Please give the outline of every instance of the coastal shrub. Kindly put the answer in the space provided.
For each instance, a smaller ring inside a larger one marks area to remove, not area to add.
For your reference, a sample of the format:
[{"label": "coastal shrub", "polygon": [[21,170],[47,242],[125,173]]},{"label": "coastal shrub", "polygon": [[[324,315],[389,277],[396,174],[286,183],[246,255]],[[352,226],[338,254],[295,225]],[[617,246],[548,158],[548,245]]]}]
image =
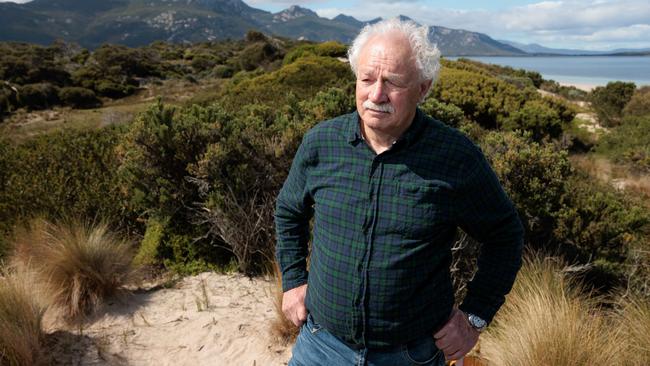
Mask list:
[{"label": "coastal shrub", "polygon": [[58,88],[50,83],[38,83],[34,84],[27,84],[20,87],[17,94],[17,101],[20,106],[30,109],[43,109],[48,108],[58,103]]},{"label": "coastal shrub", "polygon": [[630,100],[636,89],[635,83],[617,81],[615,82],[609,82],[605,87],[597,87],[591,91],[589,99],[593,108],[598,116],[600,124],[607,127],[611,127],[619,125],[621,121],[623,109]]},{"label": "coastal shrub", "polygon": [[17,97],[18,89],[10,84],[2,84],[0,87],[0,122],[4,115],[11,112],[19,107]]},{"label": "coastal shrub", "polygon": [[650,86],[646,86],[636,90],[632,96],[630,100],[625,106],[623,110],[623,115],[627,117],[628,116],[643,116],[650,115]]},{"label": "coastal shrub", "polygon": [[462,109],[452,104],[443,103],[433,98],[429,98],[419,106],[423,112],[436,119],[444,123],[453,127],[459,127],[462,122],[465,121],[465,116]]},{"label": "coastal shrub", "polygon": [[474,72],[485,73],[503,80],[519,87],[530,87],[539,88],[544,81],[541,74],[536,71],[530,71],[522,69],[515,69],[509,66],[505,66],[501,65],[484,63],[466,58],[459,58],[458,60],[454,61],[443,60],[443,65],[447,67]]},{"label": "coastal shrub", "polygon": [[93,108],[97,107],[101,105],[101,101],[97,97],[93,91],[89,89],[80,87],[65,87],[60,89],[58,95],[61,102],[66,105],[76,108]]},{"label": "coastal shrub", "polygon": [[137,265],[154,265],[158,263],[161,256],[159,252],[164,237],[165,229],[168,225],[168,219],[160,219],[156,217],[152,217],[147,220],[144,236],[139,246],[137,253],[134,258],[133,262]]},{"label": "coastal shrub", "polygon": [[201,54],[193,57],[191,62],[191,66],[195,72],[201,72],[212,68],[219,62],[215,58],[210,55]]},{"label": "coastal shrub", "polygon": [[234,74],[234,70],[231,66],[225,65],[217,65],[213,68],[212,73],[213,77],[221,78],[231,78]]},{"label": "coastal shrub", "polygon": [[584,365],[626,365],[627,357],[622,360],[620,354],[627,354],[624,350],[625,339],[619,333],[611,331],[611,323],[603,314],[593,298],[586,292],[580,284],[568,278],[561,265],[550,258],[533,257],[524,259],[524,264],[506,301],[487,330],[481,337],[481,356],[488,360],[490,364],[507,366]]},{"label": "coastal shrub", "polygon": [[219,139],[221,129],[227,120],[223,111],[216,106],[207,108],[193,106],[181,109],[165,106],[159,101],[146,111],[137,116],[117,148],[120,163],[119,174],[121,190],[127,200],[128,207],[146,218],[154,216],[171,218],[182,217],[186,213],[185,209],[198,199],[198,189],[186,179],[190,176],[189,167],[200,160],[208,144]]},{"label": "coastal shrub", "polygon": [[64,130],[35,137],[10,149],[10,169],[0,174],[5,174],[4,192],[0,192],[0,207],[3,211],[0,215],[3,219],[13,223],[22,218],[27,218],[39,215],[54,219],[70,216],[75,217],[101,218],[114,222],[126,223],[131,221],[129,213],[123,211],[116,178],[117,161],[114,149],[121,135],[119,128],[109,127],[104,129],[83,131],[75,130]]},{"label": "coastal shrub", "polygon": [[432,97],[441,102],[455,105],[462,109],[466,116],[486,128],[493,129],[501,127],[509,115],[518,110],[528,100],[539,98],[535,91],[527,89],[519,90],[514,86],[492,76],[457,69],[443,68],[439,78],[432,90]]},{"label": "coastal shrub", "polygon": [[240,52],[237,57],[237,65],[239,69],[247,71],[253,70],[259,67],[262,67],[275,60],[283,57],[282,53],[274,46],[270,43],[266,42],[257,42],[249,45]]},{"label": "coastal shrub", "polygon": [[567,191],[566,182],[571,173],[571,169],[566,152],[558,149],[554,146],[549,144],[540,144],[531,140],[529,134],[523,136],[513,132],[489,132],[482,140],[480,144],[506,191],[515,204],[527,230],[527,241],[537,246],[543,246],[550,240],[554,225],[554,216],[563,206],[563,197]]},{"label": "coastal shrub", "polygon": [[599,139],[596,151],[612,158],[617,162],[627,164],[634,170],[641,172],[650,172],[650,133],[650,114],[637,117],[632,116],[624,118],[620,126],[611,129],[610,133],[604,135]]},{"label": "coastal shrub", "polygon": [[328,41],[323,43],[313,44],[303,44],[296,47],[289,51],[284,58],[283,63],[285,65],[292,63],[300,58],[311,56],[338,57],[347,57],[347,46],[335,41]]},{"label": "coastal shrub", "polygon": [[265,42],[268,40],[266,36],[261,32],[254,30],[248,30],[246,33],[244,38],[246,42]]},{"label": "coastal shrub", "polygon": [[[583,262],[592,259],[601,259],[614,264],[619,264],[623,263],[628,253],[629,248],[638,241],[647,240],[645,232],[650,221],[650,216],[644,207],[635,203],[613,188],[605,184],[596,182],[581,173],[577,173],[567,181],[567,193],[564,206],[558,213],[555,235],[562,242],[577,248]],[[608,268],[620,272],[624,270],[618,265]]]},{"label": "coastal shrub", "polygon": [[120,238],[110,230],[107,224],[99,224],[93,225],[78,221],[70,221],[66,223],[53,223],[43,220],[33,220],[23,232],[18,234],[15,243],[16,254],[14,259],[17,263],[34,268],[33,274],[35,279],[34,285],[40,288],[48,298],[48,303],[59,309],[64,319],[68,321],[79,321],[91,313],[106,299],[118,295],[123,291],[122,287],[128,282],[133,274],[131,266],[132,256],[132,249],[130,244]]},{"label": "coastal shrub", "polygon": [[237,79],[239,73],[232,79],[230,85],[224,86],[223,93],[223,104],[230,110],[237,110],[246,104],[264,104],[274,106],[285,105],[290,91],[304,99],[309,99],[322,90],[331,87],[340,87],[344,88],[350,83],[355,82],[351,71],[348,65],[337,60],[327,57],[316,57],[312,56],[302,58],[273,72],[263,74],[250,78]]},{"label": "coastal shrub", "polygon": [[29,272],[23,270],[15,271],[4,269],[0,272],[0,364],[10,366],[37,365],[48,365],[44,347],[44,333],[42,329],[43,318],[46,308],[45,304],[37,298],[34,289],[34,279]]},{"label": "coastal shrub", "polygon": [[569,100],[580,101],[586,101],[588,97],[589,92],[579,89],[574,86],[564,86],[553,80],[544,80],[539,88],[542,90],[557,94]]},{"label": "coastal shrub", "polygon": [[556,138],[561,135],[563,128],[563,124],[558,112],[556,109],[550,107],[541,100],[529,100],[519,109],[510,114],[504,121],[502,128],[508,130],[522,130],[530,132],[531,138],[536,141],[540,141],[546,138]]},{"label": "coastal shrub", "polygon": [[94,86],[94,88],[97,92],[100,95],[115,99],[122,98],[131,94],[137,89],[134,85],[122,83],[118,83],[110,80],[98,80]]}]

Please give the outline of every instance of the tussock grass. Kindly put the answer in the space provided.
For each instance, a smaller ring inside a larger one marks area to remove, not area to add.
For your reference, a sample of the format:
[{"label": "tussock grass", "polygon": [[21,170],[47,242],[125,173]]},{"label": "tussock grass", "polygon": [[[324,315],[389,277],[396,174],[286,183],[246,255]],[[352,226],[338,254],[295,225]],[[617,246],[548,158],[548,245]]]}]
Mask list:
[{"label": "tussock grass", "polygon": [[625,351],[625,365],[634,366],[645,366],[650,365],[650,302],[646,299],[636,296],[631,296],[621,300],[622,305],[618,316],[619,330],[623,335],[626,342],[627,349]]},{"label": "tussock grass", "polygon": [[65,321],[78,321],[93,312],[104,299],[120,294],[122,286],[134,275],[131,265],[132,253],[130,245],[111,232],[106,224],[91,225],[78,222],[55,224],[42,220],[34,220],[28,228],[20,231],[16,236],[14,249],[13,262],[20,266],[28,262],[33,271],[36,283],[40,284],[49,304],[60,310]]},{"label": "tussock grass", "polygon": [[567,278],[562,272],[559,264],[548,258],[535,257],[526,260],[511,293],[489,329],[482,337],[481,346],[481,356],[489,361],[491,365],[508,366],[621,365],[625,340],[596,304],[597,300],[584,293],[581,287]]},{"label": "tussock grass", "polygon": [[279,340],[279,343],[286,345],[294,342],[299,332],[299,328],[297,327],[288,319],[286,317],[282,311],[282,302],[283,296],[281,274],[276,262],[274,266],[275,270],[275,283],[271,288],[274,311],[276,316],[272,321],[270,331],[273,337]]},{"label": "tussock grass", "polygon": [[29,272],[22,270],[10,272],[5,270],[0,275],[0,365],[18,366],[27,365],[38,365],[46,363],[43,350],[43,334],[41,325],[45,307],[32,290],[33,280]]}]

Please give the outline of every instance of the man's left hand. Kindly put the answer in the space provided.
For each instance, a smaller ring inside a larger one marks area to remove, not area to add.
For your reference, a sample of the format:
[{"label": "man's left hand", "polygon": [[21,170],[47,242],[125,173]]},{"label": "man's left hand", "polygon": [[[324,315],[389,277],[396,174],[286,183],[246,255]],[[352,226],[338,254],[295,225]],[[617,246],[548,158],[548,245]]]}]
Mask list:
[{"label": "man's left hand", "polygon": [[454,309],[448,321],[439,331],[434,334],[435,341],[436,346],[443,352],[447,360],[458,360],[468,353],[474,346],[477,342],[479,337],[479,332],[470,325],[465,314],[460,309]]}]

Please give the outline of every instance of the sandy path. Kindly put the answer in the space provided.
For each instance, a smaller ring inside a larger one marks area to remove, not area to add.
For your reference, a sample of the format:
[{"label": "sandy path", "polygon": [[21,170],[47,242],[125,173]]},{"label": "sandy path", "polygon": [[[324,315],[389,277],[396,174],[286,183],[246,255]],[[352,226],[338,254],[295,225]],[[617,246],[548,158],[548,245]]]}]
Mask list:
[{"label": "sandy path", "polygon": [[[290,348],[279,344],[270,334],[270,322],[275,317],[271,297],[271,281],[263,279],[252,279],[237,274],[225,275],[213,273],[205,273],[182,279],[171,288],[136,293],[121,301],[106,305],[97,318],[85,326],[82,332],[57,332],[54,337],[56,363],[70,365],[245,365],[286,365],[290,355]],[[55,325],[49,325],[50,334],[57,330]]]}]

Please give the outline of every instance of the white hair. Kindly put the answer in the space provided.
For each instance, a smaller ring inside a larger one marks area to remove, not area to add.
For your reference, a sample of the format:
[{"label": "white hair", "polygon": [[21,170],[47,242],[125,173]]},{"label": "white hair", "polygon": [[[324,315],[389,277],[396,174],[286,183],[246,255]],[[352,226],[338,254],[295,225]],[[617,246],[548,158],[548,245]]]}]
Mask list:
[{"label": "white hair", "polygon": [[416,65],[420,77],[420,81],[430,81],[435,82],[440,69],[440,53],[436,45],[430,42],[428,38],[428,27],[424,26],[419,26],[412,21],[403,21],[398,18],[393,18],[373,24],[366,25],[359,34],[353,41],[348,51],[348,59],[353,72],[357,76],[357,70],[359,54],[369,39],[376,35],[397,31],[403,34],[409,41]]}]

